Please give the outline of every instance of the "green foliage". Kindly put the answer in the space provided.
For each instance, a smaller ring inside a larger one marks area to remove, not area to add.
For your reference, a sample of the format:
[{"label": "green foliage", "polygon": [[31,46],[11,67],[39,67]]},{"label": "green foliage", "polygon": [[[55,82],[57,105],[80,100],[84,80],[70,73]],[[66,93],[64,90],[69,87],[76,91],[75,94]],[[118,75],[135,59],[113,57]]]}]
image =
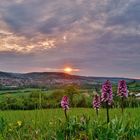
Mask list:
[{"label": "green foliage", "polygon": [[112,140],[125,140],[123,139],[132,140],[136,138],[134,137],[140,136],[140,128],[139,124],[140,125],[138,121],[136,120],[137,121],[130,120],[125,123],[124,124],[122,117],[121,119],[115,118],[116,119],[112,119],[110,123],[108,123],[108,124],[97,121],[93,121],[92,127],[93,125],[92,132],[93,132],[92,135],[93,139],[97,139],[102,140],[106,139],[110,140],[114,139]]},{"label": "green foliage", "polygon": [[73,108],[75,109],[71,109],[68,113],[69,117],[67,121],[65,120],[63,110],[61,109],[38,110],[32,111],[6,111],[2,113],[1,114],[2,118],[0,120],[0,140],[65,140],[97,140],[95,139],[102,140],[135,140],[140,138],[140,123],[139,116],[140,110],[138,109],[127,109],[124,115],[120,116],[119,110],[112,109],[110,112],[111,114],[111,118],[110,123],[106,124],[106,120],[104,117],[105,110],[99,110],[99,118],[96,118],[95,110],[91,109],[79,109]]},{"label": "green foliage", "polygon": [[65,122],[60,121],[60,129],[57,130],[56,135],[57,133],[56,138],[59,138],[60,134],[65,134],[61,136],[64,138],[62,139],[80,139],[87,138],[86,133],[87,129],[88,131],[88,127],[90,120],[90,118],[89,118],[84,115],[81,116],[83,117],[78,116],[77,118],[77,116],[71,117]]},{"label": "green foliage", "polygon": [[[45,92],[40,90],[33,90],[32,92],[25,96],[22,95],[18,96],[14,96],[11,94],[0,95],[2,96],[2,97],[0,101],[0,109],[3,110],[26,110],[39,109],[52,108],[56,108],[60,107],[60,102],[63,96],[65,95],[69,96],[70,102],[70,107],[92,107],[93,94],[91,91],[85,90],[79,90],[77,87],[73,86],[69,86],[64,89],[63,91],[62,89]],[[140,107],[140,100],[136,99],[135,96],[129,96],[124,102],[124,107]],[[114,92],[112,109],[113,108],[120,108],[120,99],[117,95],[115,90]],[[104,107],[104,104],[101,106]]]},{"label": "green foliage", "polygon": [[130,83],[128,83],[128,88],[130,92],[139,93],[140,91],[140,82],[136,82],[135,80]]},{"label": "green foliage", "polygon": [[[93,140],[91,139],[96,140],[94,139],[103,140],[105,139],[110,140],[123,140],[125,139],[130,140],[134,140],[137,138],[135,137],[140,137],[140,124],[138,120],[129,120],[125,122],[124,123],[123,118],[119,119],[116,116],[116,118],[111,120],[108,124],[104,122],[102,122],[95,120],[90,121],[90,118],[84,115],[80,117],[72,117],[67,121],[63,124],[61,121],[60,127],[61,126],[59,130],[57,130],[56,140],[57,139],[59,139],[61,133],[61,139],[63,136],[63,139],[74,140],[76,139],[81,140],[81,139],[86,140],[88,139]],[[63,134],[65,135],[62,135]]]},{"label": "green foliage", "polygon": [[[9,89],[1,90],[0,93],[0,109],[3,110],[31,110],[36,109],[55,108],[59,108],[60,106],[60,102],[63,96],[66,95],[70,98],[69,99],[70,107],[92,107],[93,93],[94,92],[98,92],[96,93],[101,94],[101,84],[96,84],[98,85],[94,85],[92,88],[88,89],[82,89],[76,85],[70,85],[63,87],[63,89],[52,90],[42,89],[35,89],[31,88],[21,89]],[[131,83],[128,83],[128,87],[129,91],[133,93],[133,95],[128,97],[124,102],[124,107],[140,107],[140,100],[135,98],[135,93],[139,92],[140,87],[140,83],[136,81],[132,81]],[[113,101],[112,108],[120,108],[120,99],[117,95],[117,85],[113,85]],[[101,106],[104,107],[104,105]]]},{"label": "green foliage", "polygon": [[[110,110],[110,121],[107,125],[105,115],[105,110],[103,109],[99,110],[99,116],[100,117],[96,118],[95,110],[87,108],[86,109],[80,108],[76,109],[71,107],[92,107],[93,90],[80,90],[76,85],[71,85],[62,89],[52,90],[54,91],[31,90],[29,93],[28,90],[22,91],[23,93],[27,92],[26,97],[21,93],[19,97],[18,91],[12,91],[6,94],[1,93],[0,104],[0,110],[27,110],[25,111],[1,111],[0,116],[0,140],[65,140],[113,140],[136,140],[140,139],[140,108],[140,100],[136,99],[135,96],[129,96],[129,98],[124,101],[125,112],[123,116],[121,116],[120,103],[120,99],[117,95],[117,86],[113,85],[114,101],[112,107]],[[69,96],[70,100],[70,109],[68,112],[68,120],[66,121],[64,117],[63,109],[57,109],[41,110],[47,108],[56,108],[60,107],[61,98],[65,95]],[[139,84],[134,81],[128,85],[129,90],[135,91],[139,89]],[[96,92],[100,93],[100,84],[95,87]],[[32,109],[36,109],[37,110],[29,111]]]},{"label": "green foliage", "polygon": [[50,97],[50,98],[54,99],[58,102],[60,102],[62,98],[65,94],[64,90],[57,90],[53,91]]},{"label": "green foliage", "polygon": [[73,100],[74,95],[80,94],[79,93],[79,91],[77,86],[73,85],[71,85],[67,86],[64,90],[66,96],[67,95],[69,97],[71,105],[73,106],[74,105]]}]

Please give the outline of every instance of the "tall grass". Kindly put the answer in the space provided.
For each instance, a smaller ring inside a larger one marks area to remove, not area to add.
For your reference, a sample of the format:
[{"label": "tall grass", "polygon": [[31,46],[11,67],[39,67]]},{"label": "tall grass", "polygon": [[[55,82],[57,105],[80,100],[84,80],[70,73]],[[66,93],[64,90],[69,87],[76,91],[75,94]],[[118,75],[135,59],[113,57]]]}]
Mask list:
[{"label": "tall grass", "polygon": [[140,139],[140,108],[134,109],[126,109],[124,113],[123,117],[122,117],[120,109],[110,109],[110,123],[107,124],[105,116],[106,112],[104,109],[99,110],[99,117],[97,118],[94,110],[87,108],[73,108],[68,111],[69,120],[66,121],[63,110],[61,109],[34,110],[30,111],[1,111],[0,114],[1,117],[0,122],[0,140],[62,140],[66,139],[73,140],[86,140],[90,140],[94,139],[99,140],[126,140]]}]

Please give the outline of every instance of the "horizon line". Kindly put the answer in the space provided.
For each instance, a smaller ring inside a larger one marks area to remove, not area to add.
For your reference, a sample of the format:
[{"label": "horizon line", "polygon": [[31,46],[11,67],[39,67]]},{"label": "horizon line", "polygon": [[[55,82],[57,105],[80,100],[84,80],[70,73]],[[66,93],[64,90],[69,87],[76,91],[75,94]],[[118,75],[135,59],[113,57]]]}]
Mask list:
[{"label": "horizon line", "polygon": [[0,70],[0,72],[8,73],[19,74],[23,74],[36,73],[61,73],[73,76],[78,76],[89,77],[93,77],[97,78],[95,77],[100,78],[118,78],[129,79],[140,80],[140,78],[132,77],[126,77],[112,76],[102,76],[88,75],[84,75],[72,74],[64,72],[58,71],[38,71],[24,72],[17,72],[5,71],[1,70],[3,71]]}]

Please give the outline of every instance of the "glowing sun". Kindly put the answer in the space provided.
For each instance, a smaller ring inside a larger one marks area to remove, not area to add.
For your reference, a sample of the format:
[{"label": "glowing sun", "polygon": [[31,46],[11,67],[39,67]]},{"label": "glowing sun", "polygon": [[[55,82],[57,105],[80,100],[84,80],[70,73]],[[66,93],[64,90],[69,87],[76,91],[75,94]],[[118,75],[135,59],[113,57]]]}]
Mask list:
[{"label": "glowing sun", "polygon": [[70,73],[74,70],[73,69],[69,67],[65,67],[67,68],[64,68],[64,72],[66,73]]}]

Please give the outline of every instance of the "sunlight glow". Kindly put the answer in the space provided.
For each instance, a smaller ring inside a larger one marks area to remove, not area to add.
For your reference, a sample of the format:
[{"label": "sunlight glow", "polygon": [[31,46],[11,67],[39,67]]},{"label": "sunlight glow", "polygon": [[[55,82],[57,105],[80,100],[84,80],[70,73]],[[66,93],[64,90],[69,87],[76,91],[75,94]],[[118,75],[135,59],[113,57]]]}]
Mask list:
[{"label": "sunlight glow", "polygon": [[19,37],[15,35],[2,32],[2,33],[0,32],[1,34],[5,34],[7,35],[0,36],[1,37],[0,42],[0,52],[10,52],[8,51],[23,53],[29,53],[39,51],[50,49],[55,47],[56,46],[55,44],[55,40],[53,39],[37,39],[39,38],[31,39],[27,40],[27,38],[20,36]]},{"label": "sunlight glow", "polygon": [[73,69],[69,67],[65,67],[67,68],[64,68],[64,72],[66,73],[70,73],[74,70]]},{"label": "sunlight glow", "polygon": [[66,73],[68,73],[77,72],[81,70],[79,69],[77,69],[69,67],[66,67],[62,70]]}]

